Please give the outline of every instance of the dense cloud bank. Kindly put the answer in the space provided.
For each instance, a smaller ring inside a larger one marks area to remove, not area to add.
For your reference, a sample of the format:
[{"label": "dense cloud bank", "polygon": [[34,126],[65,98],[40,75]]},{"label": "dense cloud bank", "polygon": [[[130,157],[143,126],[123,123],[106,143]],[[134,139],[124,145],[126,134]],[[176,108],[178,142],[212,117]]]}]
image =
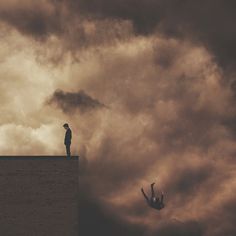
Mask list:
[{"label": "dense cloud bank", "polygon": [[72,50],[78,46],[82,47],[98,43],[106,43],[115,39],[120,39],[127,35],[127,31],[123,30],[125,22],[130,22],[134,27],[135,34],[146,35],[156,33],[162,33],[168,37],[188,38],[196,43],[202,43],[213,52],[218,62],[223,66],[232,68],[235,64],[236,49],[234,44],[236,35],[236,31],[234,26],[235,18],[234,10],[235,8],[235,1],[213,0],[202,1],[168,0],[115,0],[111,1],[107,0],[76,0],[62,1],[42,0],[37,2],[30,0],[22,0],[20,6],[16,0],[14,0],[0,2],[0,19],[8,24],[12,25],[21,32],[39,39],[44,39],[54,34],[64,38],[65,47]]},{"label": "dense cloud bank", "polygon": [[80,91],[76,93],[68,92],[64,92],[61,90],[56,90],[53,95],[48,101],[48,105],[54,104],[61,109],[65,113],[72,113],[77,109],[82,112],[86,112],[93,109],[103,108],[106,106],[97,100],[92,98],[83,91]]},{"label": "dense cloud bank", "polygon": [[[0,2],[0,79],[0,97],[1,105],[0,130],[1,138],[0,142],[1,154],[61,154],[65,152],[63,144],[64,130],[61,126],[66,122],[70,123],[73,133],[72,152],[81,156],[80,175],[80,233],[86,235],[140,235],[149,236],[190,235],[215,236],[235,234],[235,156],[236,120],[235,97],[235,52],[234,1],[228,1],[136,1],[132,0],[62,1],[40,1],[22,0],[20,5],[14,0]],[[166,208],[159,212],[148,208],[140,191],[141,186],[150,194],[150,184],[155,180],[157,193],[163,190],[165,195]]]}]

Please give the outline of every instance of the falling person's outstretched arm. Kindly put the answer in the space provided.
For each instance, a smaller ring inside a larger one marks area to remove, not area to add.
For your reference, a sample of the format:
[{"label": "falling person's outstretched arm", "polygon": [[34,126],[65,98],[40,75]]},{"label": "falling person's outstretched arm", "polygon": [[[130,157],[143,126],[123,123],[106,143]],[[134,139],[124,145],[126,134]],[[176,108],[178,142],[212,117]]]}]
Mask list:
[{"label": "falling person's outstretched arm", "polygon": [[142,187],[141,190],[141,191],[143,195],[147,202],[149,202],[149,198],[148,197],[145,193]]}]

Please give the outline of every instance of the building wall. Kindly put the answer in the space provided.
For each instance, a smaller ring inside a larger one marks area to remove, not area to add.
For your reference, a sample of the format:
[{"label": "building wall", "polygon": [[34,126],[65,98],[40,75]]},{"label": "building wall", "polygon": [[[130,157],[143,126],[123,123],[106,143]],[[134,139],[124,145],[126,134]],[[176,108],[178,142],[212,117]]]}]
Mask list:
[{"label": "building wall", "polygon": [[0,235],[9,236],[71,236],[78,235],[78,160],[66,160],[62,158],[49,157],[44,159],[35,159],[28,157],[26,158],[13,159],[9,158],[0,159]]}]

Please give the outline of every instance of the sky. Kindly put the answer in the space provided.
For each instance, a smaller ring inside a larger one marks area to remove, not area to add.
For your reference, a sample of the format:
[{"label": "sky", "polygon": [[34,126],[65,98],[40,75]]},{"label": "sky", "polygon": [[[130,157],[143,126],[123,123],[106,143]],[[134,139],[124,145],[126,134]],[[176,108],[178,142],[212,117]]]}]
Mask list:
[{"label": "sky", "polygon": [[[236,54],[235,1],[211,0],[200,1],[184,0],[34,0],[1,0],[0,5],[0,113],[0,155],[61,155],[65,154],[63,123],[69,123],[73,132],[72,153],[80,156],[80,235],[167,236],[232,236],[236,234],[235,224],[236,200],[235,202],[236,178],[235,158],[236,150],[236,99],[235,60]],[[164,191],[165,208],[160,211],[155,211],[147,206],[140,191],[142,186],[148,194],[151,182],[156,182],[157,193]]]}]

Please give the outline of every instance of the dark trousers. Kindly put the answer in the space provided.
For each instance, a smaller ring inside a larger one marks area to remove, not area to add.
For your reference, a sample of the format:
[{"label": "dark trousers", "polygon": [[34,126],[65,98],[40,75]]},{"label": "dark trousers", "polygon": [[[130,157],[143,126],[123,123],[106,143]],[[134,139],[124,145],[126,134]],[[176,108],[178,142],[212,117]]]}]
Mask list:
[{"label": "dark trousers", "polygon": [[68,158],[72,157],[71,156],[70,147],[71,144],[65,144],[66,148],[67,159]]}]

